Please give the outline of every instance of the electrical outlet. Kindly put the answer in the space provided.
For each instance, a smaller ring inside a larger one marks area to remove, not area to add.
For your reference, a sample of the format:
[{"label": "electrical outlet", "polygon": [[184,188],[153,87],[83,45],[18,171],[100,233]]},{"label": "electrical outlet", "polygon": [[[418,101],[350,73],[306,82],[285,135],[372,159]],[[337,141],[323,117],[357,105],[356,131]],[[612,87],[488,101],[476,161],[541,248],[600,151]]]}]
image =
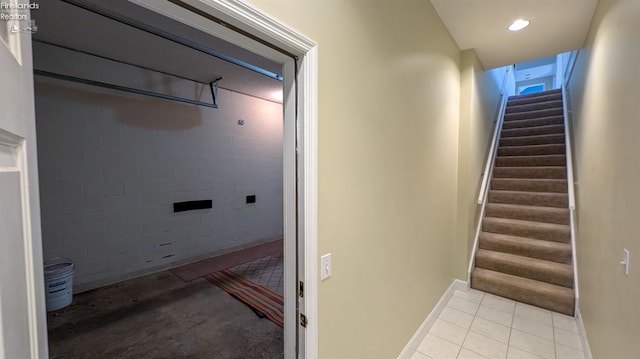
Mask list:
[{"label": "electrical outlet", "polygon": [[320,270],[321,274],[321,280],[324,280],[330,277],[331,277],[331,253],[329,253],[322,256],[321,257],[321,266]]}]

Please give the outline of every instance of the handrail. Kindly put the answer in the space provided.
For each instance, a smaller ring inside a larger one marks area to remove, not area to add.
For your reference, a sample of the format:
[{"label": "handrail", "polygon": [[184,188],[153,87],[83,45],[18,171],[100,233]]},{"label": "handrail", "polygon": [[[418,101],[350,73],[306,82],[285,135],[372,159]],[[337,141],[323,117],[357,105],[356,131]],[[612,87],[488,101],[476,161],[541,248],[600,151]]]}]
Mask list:
[{"label": "handrail", "polygon": [[571,148],[571,141],[568,124],[568,115],[566,93],[566,88],[564,83],[562,87],[563,108],[563,112],[565,132],[566,156],[567,176],[568,188],[569,210],[575,210],[575,196],[574,189],[573,168],[573,164]]},{"label": "handrail", "polygon": [[577,262],[575,232],[576,232],[575,219],[575,186],[573,174],[573,165],[571,140],[568,117],[567,96],[567,91],[565,83],[563,81],[562,88],[563,114],[564,119],[566,156],[567,181],[570,221],[570,235],[572,251],[572,257],[574,280],[575,308],[577,308],[579,296]]},{"label": "handrail", "polygon": [[508,67],[504,78],[501,93],[502,99],[497,119],[493,137],[490,148],[489,153],[483,174],[483,177],[479,193],[477,204],[480,205],[484,202],[486,194],[492,166],[496,155],[498,144],[500,131],[501,131],[508,98],[509,97],[506,90],[506,86],[508,82],[508,79],[511,74],[512,67]]},{"label": "handrail", "polygon": [[482,226],[482,219],[484,216],[486,205],[486,200],[488,195],[489,187],[488,183],[492,175],[494,162],[497,152],[499,139],[506,110],[506,106],[508,99],[507,86],[509,77],[512,75],[512,65],[507,70],[504,78],[501,93],[502,98],[491,145],[484,173],[477,205],[481,205],[481,209],[479,219],[474,237],[474,241],[468,267],[467,276],[467,286],[471,286],[471,272],[474,266],[475,258],[475,254],[477,250]]}]

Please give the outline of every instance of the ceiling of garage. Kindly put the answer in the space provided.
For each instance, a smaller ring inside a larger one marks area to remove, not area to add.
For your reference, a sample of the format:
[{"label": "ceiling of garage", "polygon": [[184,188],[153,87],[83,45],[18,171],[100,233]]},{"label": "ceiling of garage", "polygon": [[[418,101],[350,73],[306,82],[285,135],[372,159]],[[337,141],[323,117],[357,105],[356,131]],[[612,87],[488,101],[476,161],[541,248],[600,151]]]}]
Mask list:
[{"label": "ceiling of garage", "polygon": [[[282,102],[273,95],[282,91],[282,81],[166,39],[66,2],[58,0],[49,0],[32,14],[39,31],[33,36],[34,40],[57,45],[111,59],[152,69],[205,83],[209,83],[221,77],[218,87],[231,90],[272,101]],[[282,75],[282,65],[255,54],[186,25],[125,1],[108,1],[99,4],[109,6],[108,11],[185,39],[196,45],[238,60],[277,75]]]}]

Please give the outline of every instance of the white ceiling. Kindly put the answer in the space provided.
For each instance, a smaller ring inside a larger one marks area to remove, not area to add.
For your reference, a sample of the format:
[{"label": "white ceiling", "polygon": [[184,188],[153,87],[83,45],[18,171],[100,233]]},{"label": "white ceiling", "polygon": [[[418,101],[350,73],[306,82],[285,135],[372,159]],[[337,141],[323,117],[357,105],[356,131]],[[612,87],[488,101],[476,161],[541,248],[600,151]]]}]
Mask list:
[{"label": "white ceiling", "polygon": [[[583,46],[598,0],[430,0],[461,50],[474,49],[485,69],[489,69],[539,58],[577,49]],[[507,27],[515,20],[521,18],[531,21],[529,27],[517,32],[508,31]]]},{"label": "white ceiling", "polygon": [[[40,41],[148,68],[205,83],[209,83],[220,77],[219,87],[232,90],[272,101],[282,102],[273,95],[282,90],[282,82],[231,63],[140,30],[70,4],[57,0],[48,0],[32,13],[39,31],[32,38]],[[128,17],[189,40],[197,44],[278,74],[282,74],[282,65],[264,58],[205,33],[126,1],[95,2],[100,5],[109,6],[109,11]]]}]

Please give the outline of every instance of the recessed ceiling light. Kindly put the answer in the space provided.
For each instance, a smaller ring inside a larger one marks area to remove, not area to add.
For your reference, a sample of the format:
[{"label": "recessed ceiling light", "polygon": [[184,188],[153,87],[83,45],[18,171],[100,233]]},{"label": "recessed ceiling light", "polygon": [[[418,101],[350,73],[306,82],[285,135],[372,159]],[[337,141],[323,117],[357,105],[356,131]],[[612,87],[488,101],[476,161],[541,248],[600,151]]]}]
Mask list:
[{"label": "recessed ceiling light", "polygon": [[521,30],[525,28],[529,25],[530,22],[527,20],[521,19],[519,19],[515,21],[507,28],[511,31],[517,31]]}]

